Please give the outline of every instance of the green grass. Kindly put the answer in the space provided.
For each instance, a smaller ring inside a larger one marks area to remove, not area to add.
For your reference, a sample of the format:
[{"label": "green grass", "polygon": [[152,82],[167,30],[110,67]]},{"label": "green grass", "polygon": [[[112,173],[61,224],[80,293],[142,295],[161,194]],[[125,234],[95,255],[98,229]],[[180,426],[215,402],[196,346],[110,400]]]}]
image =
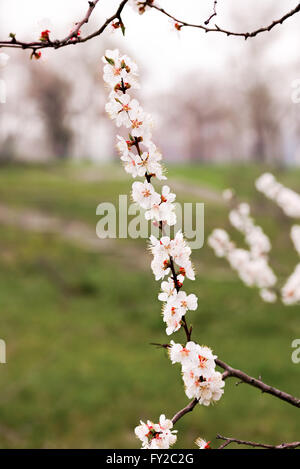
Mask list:
[{"label": "green grass", "polygon": [[261,174],[266,171],[271,171],[282,183],[299,189],[299,182],[300,170],[294,168],[291,170],[271,168],[251,164],[221,165],[207,165],[171,166],[168,173],[170,178],[176,177],[211,187],[221,191],[229,187],[233,187],[239,195],[244,197],[253,196],[253,187],[255,179]]},{"label": "green grass", "polygon": [[[150,346],[150,342],[166,342],[157,295],[159,286],[148,269],[134,268],[134,261],[129,265],[118,257],[118,252],[102,254],[89,253],[49,235],[39,235],[1,226],[0,239],[0,286],[1,336],[7,343],[7,365],[0,365],[0,448],[65,447],[129,448],[140,447],[132,431],[140,419],[157,419],[161,413],[171,416],[188,402],[183,389],[179,368],[169,362],[164,351]],[[188,316],[194,327],[194,340],[211,346],[220,358],[271,384],[298,396],[300,366],[291,362],[291,341],[300,337],[299,308],[262,304],[255,290],[245,288],[224,261],[215,258],[208,246],[194,253],[198,269],[197,281],[187,284],[187,291],[199,295],[199,309]],[[198,435],[213,441],[216,433],[271,443],[300,439],[300,421],[295,408],[244,384],[236,386],[234,380],[227,380],[223,399],[211,408],[198,407],[178,423],[178,448],[193,448],[193,441]],[[0,202],[13,206],[38,209],[70,219],[75,218],[96,226],[95,207],[104,200],[114,202],[120,193],[128,193],[131,181],[112,176],[111,169],[103,169],[103,180],[96,182],[80,180],[81,168],[54,167],[48,168],[9,167],[0,169]],[[282,275],[288,274],[298,260],[291,246],[288,235],[290,224],[269,202],[262,203],[253,190],[253,179],[260,169],[254,168],[247,171],[232,168],[237,177],[235,187],[244,187],[243,197],[253,198],[255,213],[272,239],[274,246],[272,261]],[[226,187],[230,169],[205,167],[191,170],[187,168],[172,168],[169,175],[220,189]],[[206,203],[206,235],[216,226],[228,226],[225,207]],[[281,179],[297,188],[296,174],[284,173]],[[181,330],[174,336],[174,340],[184,340]],[[189,196],[180,193],[179,199],[190,200]],[[143,253],[144,240],[138,243]],[[121,246],[126,250],[127,240]]]}]

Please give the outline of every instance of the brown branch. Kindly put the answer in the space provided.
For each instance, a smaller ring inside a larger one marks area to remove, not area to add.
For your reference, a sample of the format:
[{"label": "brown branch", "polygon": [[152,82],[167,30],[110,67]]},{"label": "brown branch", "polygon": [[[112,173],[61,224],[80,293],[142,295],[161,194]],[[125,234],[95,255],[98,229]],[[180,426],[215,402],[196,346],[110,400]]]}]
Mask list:
[{"label": "brown branch", "polygon": [[223,375],[223,379],[226,379],[230,377],[234,377],[238,378],[243,382],[259,389],[264,393],[270,394],[284,401],[289,403],[294,406],[300,408],[300,399],[293,396],[287,393],[275,388],[268,385],[259,379],[254,378],[239,370],[235,369],[228,365],[224,362],[216,358],[216,364],[220,367],[226,371]]},{"label": "brown branch", "polygon": [[277,20],[274,20],[272,23],[265,27],[260,28],[251,32],[235,32],[220,28],[216,23],[214,28],[207,27],[207,26],[201,24],[195,24],[186,22],[177,18],[162,8],[157,6],[153,3],[146,1],[145,5],[158,11],[165,15],[176,23],[180,24],[180,30],[183,27],[189,27],[201,29],[207,33],[210,32],[217,32],[225,34],[228,36],[235,36],[242,37],[246,39],[254,37],[261,33],[270,31],[277,25],[281,24],[289,18],[296,14],[300,12],[300,3],[298,3],[296,7],[287,13]]},{"label": "brown branch", "polygon": [[235,443],[239,445],[251,446],[252,447],[270,449],[294,449],[300,446],[300,441],[296,442],[286,443],[282,443],[278,445],[272,445],[259,443],[250,441],[246,441],[233,438],[225,437],[221,435],[217,435],[217,439],[223,440],[226,442],[222,444],[221,444],[218,449],[224,449],[224,448],[232,443]]},{"label": "brown branch", "polygon": [[[216,364],[225,370],[223,377],[224,380],[229,377],[238,377],[243,382],[262,390],[262,392],[271,394],[278,398],[287,402],[296,407],[300,408],[300,399],[293,396],[268,385],[261,381],[251,377],[239,370],[235,369],[218,359],[216,359]],[[242,444],[255,447],[260,447],[270,449],[291,449],[300,446],[300,442],[284,443],[276,446],[268,445],[229,438],[218,435],[217,438],[227,440],[217,449],[222,449],[234,442],[238,444]],[[193,410],[198,403],[198,399],[195,398],[185,407],[179,411],[173,416],[172,421],[174,425],[179,420],[185,415]],[[169,348],[170,344],[164,344],[160,347]],[[158,346],[160,344],[152,344]]]},{"label": "brown branch", "polygon": [[89,1],[89,8],[84,18],[76,24],[76,28],[66,37],[62,40],[25,42],[17,40],[14,34],[11,35],[11,41],[0,41],[0,48],[12,47],[15,48],[32,50],[34,52],[41,49],[51,48],[58,49],[72,44],[73,45],[86,42],[93,38],[101,35],[110,23],[117,19],[122,23],[121,14],[128,0],[122,0],[116,12],[102,24],[100,28],[91,34],[84,37],[77,36],[81,26],[88,22],[93,11],[99,0]]},{"label": "brown branch", "polygon": [[[300,399],[289,394],[276,388],[269,386],[259,379],[254,378],[239,370],[233,368],[224,362],[218,359],[214,360],[218,366],[225,370],[222,376],[223,380],[225,380],[230,377],[235,377],[239,378],[241,382],[245,383],[260,389],[263,393],[267,393],[272,395],[296,407],[300,408]],[[170,348],[170,344],[152,344],[160,347],[165,349]],[[181,410],[182,414],[181,416],[185,415],[189,410],[182,412],[187,408]]]},{"label": "brown branch", "polygon": [[173,416],[172,421],[173,425],[186,414],[192,411],[197,404],[198,403],[198,399],[195,398],[184,408],[179,411]]},{"label": "brown branch", "polygon": [[[179,292],[180,288],[181,288],[178,283],[177,275],[175,269],[174,262],[172,257],[170,257],[170,266],[172,273],[172,277],[174,281],[175,287],[177,292]],[[192,327],[188,328],[188,327],[185,316],[183,316],[181,321],[186,335],[187,341],[188,343],[191,339]]]},{"label": "brown branch", "polygon": [[[34,54],[37,50],[49,48],[58,49],[73,44],[83,43],[88,41],[95,37],[99,36],[103,33],[107,26],[117,19],[123,25],[121,18],[121,14],[128,0],[122,0],[115,14],[106,20],[99,29],[85,37],[78,36],[79,29],[88,22],[93,11],[99,0],[89,1],[89,7],[85,16],[82,20],[77,23],[75,28],[68,36],[61,40],[53,40],[26,42],[17,40],[14,34],[11,34],[11,40],[5,41],[0,41],[0,48],[17,48],[27,50],[32,50]],[[224,29],[220,27],[216,24],[211,28],[207,26],[213,17],[217,15],[216,9],[217,1],[215,1],[213,14],[203,24],[193,24],[180,20],[162,8],[154,4],[152,1],[139,2],[146,7],[153,8],[160,12],[179,24],[180,28],[185,27],[189,27],[201,29],[205,32],[217,32],[222,33],[228,36],[233,36],[242,37],[246,39],[254,37],[261,33],[270,31],[276,26],[282,23],[294,15],[300,12],[300,3],[293,9],[277,20],[275,20],[267,26],[263,27],[251,32],[235,32]]]},{"label": "brown branch", "polygon": [[215,0],[214,3],[213,12],[210,16],[204,23],[206,25],[208,25],[212,19],[213,17],[217,16],[217,12],[216,10],[217,4],[217,0]]},{"label": "brown branch", "polygon": [[87,24],[91,15],[99,0],[95,0],[93,1],[89,1],[89,7],[87,12],[84,18],[76,24],[76,28],[72,30],[70,34],[64,39],[60,42],[64,43],[67,43],[70,39],[75,38],[77,37],[81,27],[85,24]]}]

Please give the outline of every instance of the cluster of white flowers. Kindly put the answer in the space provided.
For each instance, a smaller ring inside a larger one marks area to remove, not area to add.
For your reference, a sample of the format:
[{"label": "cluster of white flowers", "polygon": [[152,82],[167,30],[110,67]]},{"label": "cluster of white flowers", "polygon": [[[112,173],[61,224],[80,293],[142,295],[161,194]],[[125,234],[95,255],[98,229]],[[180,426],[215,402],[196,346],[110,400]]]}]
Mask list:
[{"label": "cluster of white flowers", "polygon": [[294,191],[286,187],[277,181],[275,177],[270,173],[265,173],[256,180],[256,186],[257,190],[263,193],[267,197],[277,203],[287,216],[295,218],[300,218],[300,195]]},{"label": "cluster of white flowers", "polygon": [[221,373],[215,370],[216,365],[215,360],[217,357],[212,353],[211,349],[205,346],[201,346],[191,341],[187,343],[184,347],[180,344],[171,341],[171,345],[169,349],[169,355],[172,363],[180,363],[182,368],[182,374],[185,387],[185,391],[188,398],[196,398],[199,402],[201,404],[208,406],[212,403],[219,400],[224,392],[223,388],[225,384]]},{"label": "cluster of white flowers", "polygon": [[[160,180],[166,180],[161,162],[162,157],[152,140],[152,117],[144,111],[137,100],[130,97],[128,90],[139,86],[137,80],[138,70],[136,64],[128,57],[120,54],[118,50],[108,50],[103,58],[104,64],[104,80],[110,89],[109,101],[106,105],[106,110],[111,118],[115,120],[117,127],[125,126],[129,133],[128,140],[118,135],[117,147],[126,172],[131,174],[133,178],[140,177],[146,178],[143,182],[137,181],[132,184],[132,198],[145,212],[145,218],[152,221],[163,230],[165,225],[172,226],[176,224],[175,203],[176,196],[167,185],[163,186],[159,194],[151,183],[151,179],[155,177]],[[191,250],[187,245],[181,232],[178,232],[173,240],[164,235],[159,241],[152,235],[150,247],[154,258],[151,265],[156,280],[162,280],[166,275],[170,275],[168,282],[163,282],[162,291],[168,295],[163,301],[163,293],[159,298],[164,302],[163,313],[167,334],[177,331],[182,325],[182,319],[187,310],[195,310],[197,306],[197,298],[194,294],[188,295],[180,290],[185,277],[194,280],[195,276],[190,258]]]},{"label": "cluster of white flowers", "polygon": [[[294,218],[300,218],[300,195],[294,191],[278,182],[272,173],[265,173],[256,180],[256,186],[257,190],[263,193],[267,197],[276,203],[283,211],[288,216]],[[290,276],[281,290],[282,301],[286,305],[292,305],[300,302],[300,264],[298,264]],[[297,253],[300,255],[300,226],[295,225],[292,226],[290,235]]]},{"label": "cluster of white flowers", "polygon": [[244,235],[245,241],[249,245],[249,250],[237,248],[234,242],[231,241],[227,232],[222,229],[215,229],[208,239],[208,243],[214,250],[215,254],[219,257],[225,257],[228,261],[231,267],[236,271],[243,282],[250,287],[254,286],[259,288],[261,297],[265,302],[273,302],[277,299],[275,292],[271,290],[275,285],[277,281],[276,277],[268,262],[268,253],[271,248],[270,240],[265,234],[260,226],[255,225],[253,220],[250,216],[250,208],[248,204],[244,203],[238,205],[236,209],[230,210],[229,219],[232,225]]},{"label": "cluster of white flowers", "polygon": [[[193,294],[188,295],[183,291],[179,291],[183,284],[185,277],[194,280],[195,276],[192,264],[190,258],[191,250],[187,245],[181,232],[177,232],[173,240],[166,236],[164,236],[159,240],[153,236],[150,237],[150,248],[153,255],[153,259],[151,266],[156,280],[162,280],[166,275],[170,275],[167,280],[161,283],[161,288],[162,292],[157,296],[159,300],[165,302],[163,306],[163,319],[167,326],[166,329],[167,336],[179,330],[182,324],[182,319],[188,310],[197,310],[197,297]],[[176,269],[177,273],[174,275]]]},{"label": "cluster of white flowers", "polygon": [[143,449],[167,449],[175,443],[177,439],[176,430],[172,430],[173,426],[172,420],[166,419],[165,415],[161,415],[158,423],[156,424],[148,420],[147,423],[140,421],[140,425],[135,428],[135,433],[137,437],[141,440]]},{"label": "cluster of white flowers", "polygon": [[171,226],[176,223],[175,205],[173,203],[176,197],[172,192],[171,194],[169,186],[163,186],[161,195],[156,192],[152,184],[145,181],[144,183],[140,182],[134,182],[132,186],[132,198],[141,208],[146,209],[145,216],[146,220],[153,220]]},{"label": "cluster of white flowers", "polygon": [[[112,51],[108,50],[103,58],[104,65],[104,79],[110,90],[109,101],[106,105],[106,111],[115,122],[117,127],[124,126],[128,132],[128,139],[118,136],[117,147],[126,172],[131,174],[133,178],[140,177],[144,178],[143,182],[137,181],[132,184],[132,198],[145,212],[145,220],[151,220],[154,225],[160,229],[162,237],[158,239],[154,236],[150,236],[150,249],[153,255],[151,266],[156,280],[163,280],[161,286],[161,292],[158,297],[164,304],[162,310],[163,318],[166,325],[166,333],[169,335],[179,330],[183,324],[186,334],[190,335],[185,318],[186,311],[196,310],[198,301],[196,295],[187,293],[181,290],[185,277],[194,281],[195,273],[190,259],[191,251],[180,231],[176,233],[173,239],[164,235],[164,227],[175,225],[176,221],[175,206],[175,195],[166,184],[158,194],[151,182],[154,177],[160,180],[166,180],[161,163],[162,156],[152,141],[152,130],[153,124],[151,116],[144,111],[137,100],[130,97],[128,90],[139,87],[137,80],[138,70],[136,65],[129,57],[120,54],[118,50]],[[187,395],[198,399],[201,404],[208,405],[212,402],[220,399],[223,392],[224,383],[221,374],[215,371],[215,363],[212,355],[208,348],[189,342],[186,347],[194,347],[189,364],[184,365],[184,380]],[[143,423],[135,429],[135,433],[142,442],[144,448],[167,448],[176,441],[176,437],[171,429],[173,424],[162,415],[158,425],[151,422]],[[133,3],[141,6],[140,2]]]}]

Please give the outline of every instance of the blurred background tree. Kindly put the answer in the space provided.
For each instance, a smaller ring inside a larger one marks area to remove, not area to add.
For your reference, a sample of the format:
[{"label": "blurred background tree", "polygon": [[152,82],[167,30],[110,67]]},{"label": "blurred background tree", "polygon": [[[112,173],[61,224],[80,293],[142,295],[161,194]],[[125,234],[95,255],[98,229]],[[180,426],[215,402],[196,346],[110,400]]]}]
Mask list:
[{"label": "blurred background tree", "polygon": [[42,67],[35,67],[30,69],[31,75],[29,84],[28,97],[36,102],[39,117],[43,122],[48,142],[49,154],[60,159],[67,158],[70,154],[73,136],[73,132],[70,127],[69,121],[70,105],[69,101],[71,96],[72,90],[70,82],[60,76],[53,70],[46,70]]}]

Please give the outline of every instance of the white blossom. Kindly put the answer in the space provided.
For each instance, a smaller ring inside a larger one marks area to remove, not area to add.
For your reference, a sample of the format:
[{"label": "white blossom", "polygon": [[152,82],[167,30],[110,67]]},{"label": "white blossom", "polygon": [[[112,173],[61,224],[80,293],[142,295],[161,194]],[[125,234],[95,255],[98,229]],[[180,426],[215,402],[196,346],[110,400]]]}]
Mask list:
[{"label": "white blossom", "polygon": [[191,399],[196,398],[198,399],[200,404],[207,406],[220,399],[224,391],[223,389],[225,384],[222,378],[222,374],[216,371],[215,370],[215,360],[217,357],[212,353],[211,349],[205,346],[201,346],[191,341],[187,343],[184,347],[171,341],[171,344],[169,348],[169,355],[172,363],[180,363],[182,367],[182,375],[187,397]]},{"label": "white blossom", "polygon": [[156,197],[156,193],[154,188],[150,182],[149,184],[146,180],[144,183],[140,182],[134,182],[132,186],[132,196],[133,200],[139,204],[142,208],[146,209],[150,209],[152,202],[152,200]]},{"label": "white blossom", "polygon": [[118,49],[113,50],[107,50],[102,60],[105,64],[104,69],[104,73],[103,78],[107,85],[117,94],[118,86],[119,84],[121,88],[123,83],[127,88],[137,88],[139,87],[137,82],[138,68],[136,64],[126,55],[121,55]]},{"label": "white blossom", "polygon": [[279,183],[273,175],[269,173],[265,173],[259,177],[256,181],[256,186],[257,190],[263,193],[267,197],[275,202],[284,212],[287,216],[295,218],[300,218],[300,195],[292,190]]},{"label": "white blossom", "polygon": [[173,426],[172,421],[168,419],[162,414],[159,419],[159,423],[156,424],[148,420],[147,423],[140,421],[140,425],[135,428],[135,433],[137,438],[141,440],[143,449],[168,449],[175,443],[177,439],[176,430],[172,430]]},{"label": "white blossom", "polygon": [[170,298],[176,296],[176,292],[174,280],[170,278],[167,279],[169,280],[161,282],[161,288],[162,292],[158,295],[158,299],[165,302]]},{"label": "white blossom", "polygon": [[199,447],[199,449],[205,450],[206,449],[211,449],[210,446],[210,441],[208,442],[200,437],[195,440],[195,444]]},{"label": "white blossom", "polygon": [[196,295],[192,294],[188,295],[183,291],[178,292],[175,290],[171,296],[170,295],[163,307],[163,317],[164,321],[167,325],[166,333],[169,335],[172,333],[177,331],[181,326],[181,322],[182,318],[188,310],[197,310],[197,299]]},{"label": "white blossom", "polygon": [[263,300],[264,301],[268,303],[275,303],[277,299],[277,296],[275,292],[271,290],[267,289],[261,289],[260,291],[260,295]]},{"label": "white blossom", "polygon": [[168,225],[173,226],[176,222],[175,205],[172,203],[175,199],[175,194],[171,193],[169,186],[163,186],[161,195],[157,194],[152,197],[150,210],[148,210],[145,214],[146,219],[148,220],[165,221]]},{"label": "white blossom", "polygon": [[131,122],[128,114],[131,109],[132,103],[136,100],[130,100],[129,94],[125,94],[118,97],[116,97],[106,104],[105,108],[111,119],[115,119],[117,127],[123,125],[129,128],[131,124]]},{"label": "white blossom", "polygon": [[298,264],[295,269],[291,276],[288,279],[281,291],[282,296],[282,300],[285,305],[289,305],[296,304],[300,302],[300,264]]},{"label": "white blossom", "polygon": [[234,198],[235,194],[234,190],[230,188],[225,189],[222,193],[222,198],[227,202],[231,201]]},{"label": "white blossom", "polygon": [[210,236],[209,235],[208,242],[209,246],[212,247],[217,257],[224,257],[232,250],[233,244],[230,240],[228,233],[225,230],[221,229],[214,229]]},{"label": "white blossom", "polygon": [[295,248],[299,255],[300,255],[300,226],[298,225],[293,225],[291,229],[291,238],[293,242]]}]

